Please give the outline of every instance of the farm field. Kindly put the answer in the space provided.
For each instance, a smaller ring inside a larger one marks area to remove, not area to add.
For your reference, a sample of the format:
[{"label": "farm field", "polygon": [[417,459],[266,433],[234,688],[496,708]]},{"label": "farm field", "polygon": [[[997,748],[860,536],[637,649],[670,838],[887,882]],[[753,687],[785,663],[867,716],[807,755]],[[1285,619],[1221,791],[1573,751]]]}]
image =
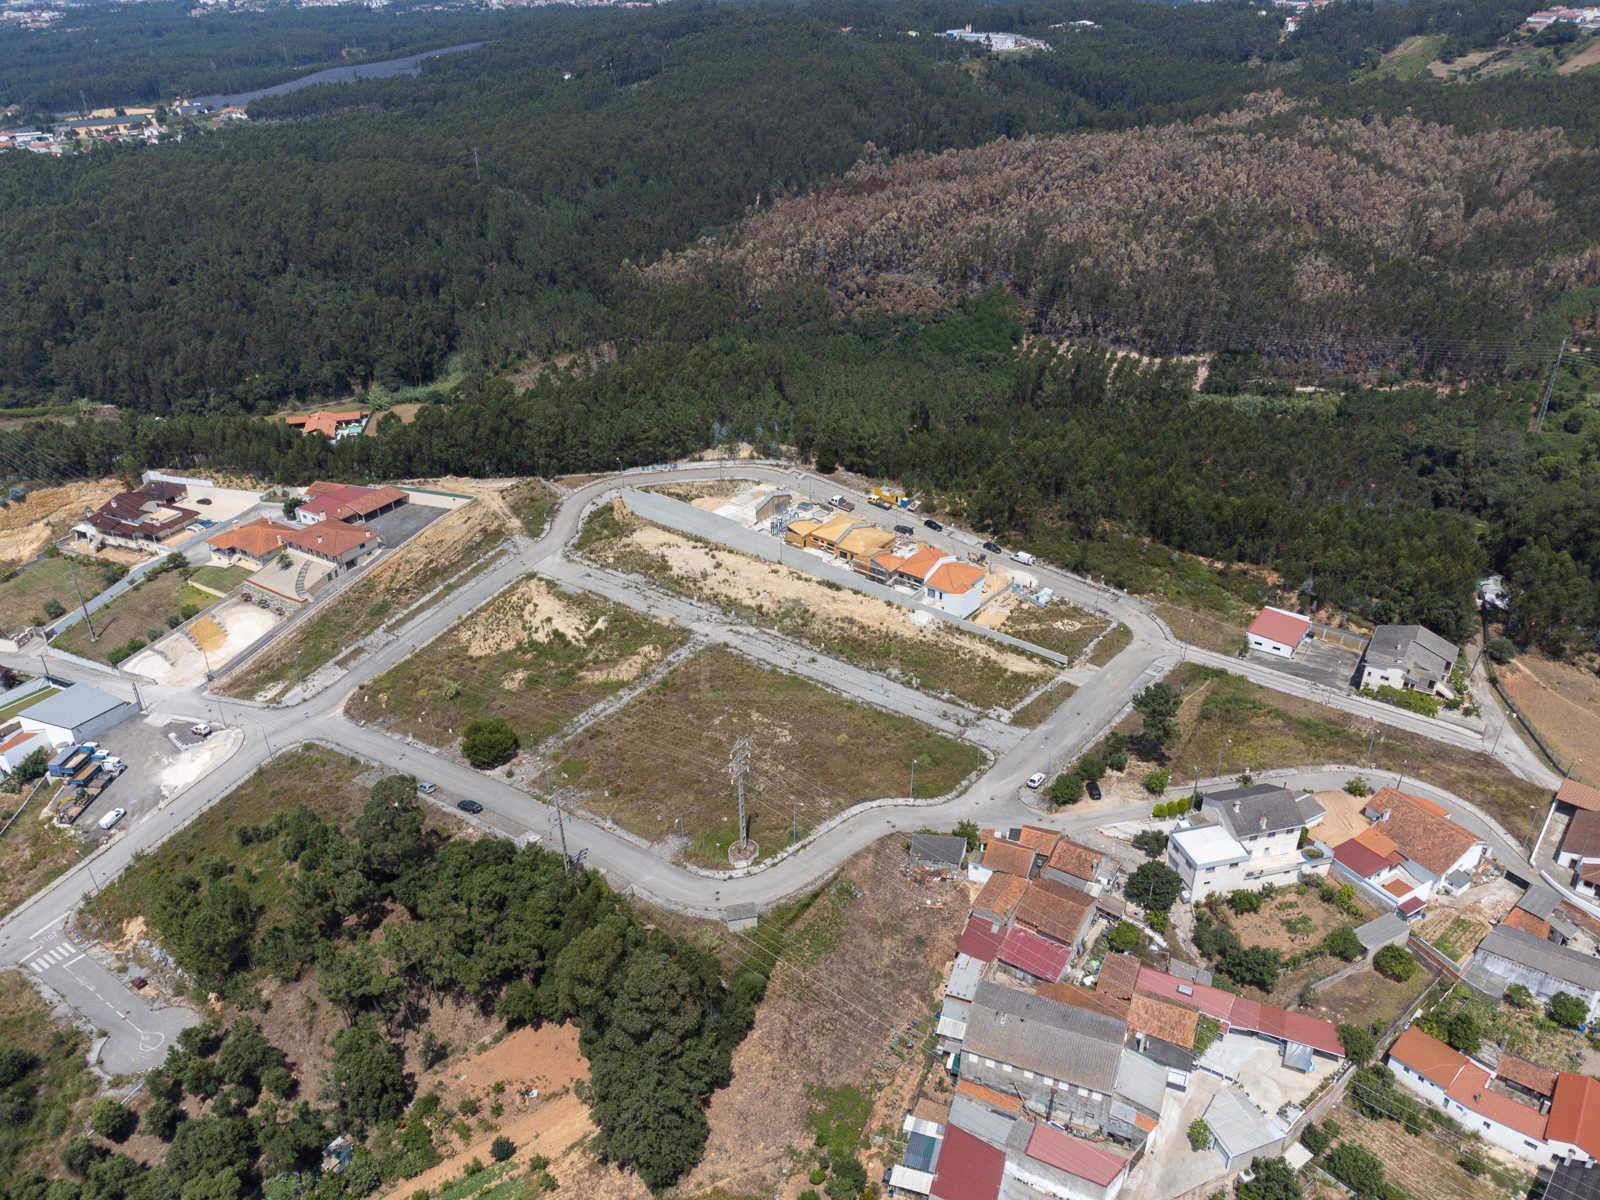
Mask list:
[{"label": "farm field", "polygon": [[1577,759],[1583,759],[1572,767],[1572,778],[1593,786],[1600,786],[1600,676],[1589,670],[1552,659],[1537,650],[1528,650],[1497,669],[1499,684],[1518,711],[1559,758],[1563,771]]},{"label": "farm field", "polygon": [[[1334,1107],[1331,1116],[1341,1131],[1340,1139],[1363,1147],[1382,1161],[1387,1179],[1400,1185],[1410,1196],[1436,1200],[1504,1200],[1507,1193],[1485,1178],[1474,1177],[1459,1164],[1460,1155],[1433,1130],[1413,1137],[1396,1121],[1370,1119],[1362,1115],[1347,1099]],[[1320,1178],[1305,1190],[1308,1200],[1344,1200],[1348,1193]]]},{"label": "farm field", "polygon": [[557,783],[580,788],[582,808],[653,842],[674,838],[690,863],[726,867],[728,846],[737,839],[737,803],[727,763],[738,738],[747,738],[750,765],[745,787],[752,837],[767,855],[784,847],[797,824],[800,833],[852,805],[876,798],[907,795],[912,761],[916,761],[916,795],[930,798],[948,791],[976,767],[978,752],[905,718],[886,714],[840,698],[805,680],[762,667],[722,647],[710,647],[677,668],[627,706],[571,740],[556,757]]},{"label": "farm field", "polygon": [[1056,668],[1048,661],[955,629],[946,623],[787,568],[749,557],[605,508],[590,517],[575,547],[605,565],[643,575],[663,588],[711,603],[745,620],[780,631],[820,651],[925,691],[953,695],[981,709],[1011,707],[1030,695]]},{"label": "farm field", "polygon": [[638,681],[689,640],[689,631],[604,600],[565,591],[534,576],[507,589],[477,613],[367,685],[347,703],[347,715],[355,719],[385,720],[389,729],[448,744],[474,719],[503,716],[529,749],[557,732],[590,706]]},{"label": "farm field", "polygon": [[[135,642],[150,644],[168,633],[185,605],[201,611],[218,601],[216,596],[192,587],[181,571],[164,571],[153,579],[147,578],[90,615],[89,622],[79,621],[53,640],[52,645],[84,658],[110,663],[112,651],[128,647]],[[96,636],[90,637],[90,623]]]}]

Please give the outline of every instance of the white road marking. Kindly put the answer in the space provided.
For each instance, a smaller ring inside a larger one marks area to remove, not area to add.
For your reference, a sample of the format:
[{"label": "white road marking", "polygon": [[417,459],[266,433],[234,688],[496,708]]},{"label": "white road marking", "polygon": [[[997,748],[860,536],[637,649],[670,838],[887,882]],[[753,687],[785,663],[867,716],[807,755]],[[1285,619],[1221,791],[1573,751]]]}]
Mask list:
[{"label": "white road marking", "polygon": [[83,953],[82,953],[62,964],[64,967],[68,966],[87,956]]}]

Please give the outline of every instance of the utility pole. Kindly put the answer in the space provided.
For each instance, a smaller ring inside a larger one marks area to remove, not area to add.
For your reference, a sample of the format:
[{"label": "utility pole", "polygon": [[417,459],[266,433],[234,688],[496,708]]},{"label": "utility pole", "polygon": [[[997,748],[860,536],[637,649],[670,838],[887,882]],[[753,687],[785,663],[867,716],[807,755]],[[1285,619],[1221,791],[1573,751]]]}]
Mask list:
[{"label": "utility pole", "polygon": [[85,867],[91,879],[92,887],[90,894],[91,900],[95,907],[101,928],[102,936],[109,932],[109,928],[99,907],[98,900],[99,886],[93,875],[92,868],[85,859]]},{"label": "utility pole", "polygon": [[432,744],[437,748],[437,743],[436,726],[431,711],[425,711],[422,715],[427,716],[429,720],[432,739]]},{"label": "utility pole", "polygon": [[1369,737],[1369,745],[1364,760],[1364,764],[1370,768],[1372,764],[1372,752],[1378,727],[1374,726],[1371,734]]},{"label": "utility pole", "polygon": [[1190,642],[1190,636],[1192,633],[1192,628],[1194,621],[1194,615],[1192,614],[1186,634],[1182,658],[1186,661],[1187,653]]},{"label": "utility pole", "polygon": [[748,848],[744,790],[744,781],[748,768],[748,739],[739,737],[730,755],[729,771],[736,785],[738,809],[738,825],[739,837],[734,849],[741,854]]},{"label": "utility pole", "polygon": [[1534,426],[1534,432],[1542,431],[1542,423],[1545,417],[1552,394],[1554,385],[1564,355],[1564,351],[1568,338],[1563,338],[1559,351],[1551,372],[1537,416]]},{"label": "utility pole", "polygon": [[85,622],[89,630],[91,642],[97,641],[97,635],[92,624],[88,609],[79,585],[76,564],[69,565],[69,573],[80,602],[80,607],[83,613]]},{"label": "utility pole", "polygon": [[300,650],[297,649],[294,654],[294,661],[297,677],[297,685],[303,692],[303,679],[301,675],[299,664]]},{"label": "utility pole", "polygon": [[1225,738],[1219,747],[1216,772],[1216,776],[1220,781],[1221,775],[1221,764],[1224,750],[1227,744],[1232,744],[1232,739]]},{"label": "utility pole", "polygon": [[914,799],[915,793],[915,755],[911,761],[910,776],[910,785],[909,798]]}]

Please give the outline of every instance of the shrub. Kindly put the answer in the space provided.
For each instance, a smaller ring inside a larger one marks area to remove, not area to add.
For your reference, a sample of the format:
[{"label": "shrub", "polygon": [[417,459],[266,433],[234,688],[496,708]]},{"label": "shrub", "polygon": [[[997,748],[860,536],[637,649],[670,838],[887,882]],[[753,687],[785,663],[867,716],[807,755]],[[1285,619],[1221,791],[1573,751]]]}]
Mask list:
[{"label": "shrub", "polygon": [[1263,901],[1258,891],[1240,889],[1232,892],[1228,898],[1228,903],[1235,913],[1244,914],[1259,912],[1262,907]]},{"label": "shrub", "polygon": [[18,765],[14,773],[15,777],[21,782],[26,783],[44,776],[48,768],[49,756],[42,747],[31,751]]},{"label": "shrub", "polygon": [[1576,1029],[1587,1021],[1588,1013],[1587,1005],[1580,999],[1564,992],[1557,992],[1548,1003],[1549,1017],[1565,1028]]},{"label": "shrub", "polygon": [[47,618],[53,621],[65,615],[65,607],[54,597],[44,600],[42,607]]},{"label": "shrub", "polygon": [[1337,1026],[1338,1037],[1347,1057],[1359,1066],[1364,1066],[1370,1061],[1376,1045],[1374,1037],[1369,1028],[1362,1026],[1342,1024]]},{"label": "shrub", "polygon": [[1152,770],[1143,777],[1143,785],[1149,793],[1159,795],[1164,791],[1170,781],[1170,773],[1165,770]]},{"label": "shrub", "polygon": [[1517,1008],[1528,1009],[1535,1006],[1536,998],[1526,986],[1521,984],[1513,984],[1507,990],[1504,998]]},{"label": "shrub", "polygon": [[146,1132],[161,1140],[170,1142],[175,1132],[181,1113],[179,1105],[171,1098],[162,1098],[155,1101],[145,1110],[141,1122]]},{"label": "shrub", "polygon": [[119,1142],[125,1139],[132,1131],[137,1119],[136,1115],[117,1101],[109,1098],[101,1098],[92,1106],[90,1124],[93,1131],[109,1140]]},{"label": "shrub", "polygon": [[1122,921],[1115,928],[1110,935],[1109,942],[1113,951],[1120,953],[1134,949],[1140,944],[1141,935],[1137,927],[1130,922]]},{"label": "shrub", "polygon": [[1188,1139],[1193,1150],[1200,1151],[1210,1148],[1213,1142],[1213,1132],[1207,1123],[1202,1119],[1195,1119],[1188,1128]]},{"label": "shrub", "polygon": [[1201,1015],[1197,1021],[1195,1040],[1193,1048],[1193,1053],[1196,1059],[1201,1058],[1210,1047],[1221,1035],[1220,1021],[1205,1015]]},{"label": "shrub", "polygon": [[814,1168],[809,1175],[809,1182],[814,1185],[821,1185],[826,1179],[826,1171],[821,1168]]},{"label": "shrub", "polygon": [[855,1200],[866,1186],[867,1176],[865,1169],[858,1159],[853,1157],[842,1159],[836,1158],[832,1160],[833,1176],[828,1182],[826,1189],[831,1200]]},{"label": "shrub", "polygon": [[1168,912],[1161,910],[1147,912],[1147,924],[1158,933],[1165,933],[1169,924],[1169,917]]},{"label": "shrub", "polygon": [[1327,1163],[1329,1172],[1359,1195],[1366,1196],[1379,1195],[1384,1183],[1384,1167],[1380,1160],[1362,1147],[1342,1142],[1329,1156]]},{"label": "shrub", "polygon": [[1106,760],[1108,768],[1114,771],[1120,772],[1126,770],[1129,761],[1126,754],[1119,751],[1109,754]]},{"label": "shrub", "polygon": [[200,610],[199,606],[192,603],[187,603],[180,606],[179,613],[181,620],[188,620],[197,615]]},{"label": "shrub", "polygon": [[494,1162],[504,1162],[509,1160],[515,1155],[516,1146],[510,1139],[504,1136],[496,1137],[490,1147],[490,1156]]},{"label": "shrub", "polygon": [[1149,858],[1159,858],[1166,850],[1168,843],[1168,836],[1166,832],[1161,830],[1145,830],[1135,835],[1132,840],[1133,846],[1141,851]]},{"label": "shrub", "polygon": [[1352,796],[1359,798],[1371,795],[1370,785],[1363,779],[1358,777],[1347,780],[1343,790]]},{"label": "shrub", "polygon": [[472,765],[480,769],[495,766],[507,760],[520,748],[519,738],[503,718],[494,717],[474,721],[467,725],[463,735],[462,752]]},{"label": "shrub", "polygon": [[1077,803],[1084,795],[1084,781],[1077,773],[1064,773],[1057,776],[1051,787],[1051,798],[1056,805],[1068,805]]},{"label": "shrub", "polygon": [[1253,1178],[1247,1182],[1241,1178],[1236,1185],[1237,1200],[1301,1200],[1303,1192],[1296,1172],[1283,1157],[1262,1158],[1253,1156],[1250,1168]]},{"label": "shrub", "polygon": [[1462,1010],[1453,1014],[1445,1024],[1445,1041],[1452,1047],[1464,1053],[1471,1054],[1478,1050],[1482,1035],[1481,1027],[1477,1019],[1469,1012]]},{"label": "shrub", "polygon": [[1324,940],[1323,945],[1328,952],[1347,962],[1353,962],[1363,954],[1363,948],[1353,929],[1348,925],[1343,925],[1330,932]]},{"label": "shrub", "polygon": [[1092,754],[1087,754],[1081,757],[1076,768],[1077,773],[1087,781],[1098,781],[1105,775],[1106,764],[1099,756]]},{"label": "shrub", "polygon": [[1329,1135],[1314,1123],[1308,1123],[1301,1135],[1300,1141],[1313,1156],[1320,1156],[1332,1142]]},{"label": "shrub", "polygon": [[441,697],[446,700],[452,700],[460,696],[461,688],[459,683],[455,681],[446,681],[441,688]]},{"label": "shrub", "polygon": [[1410,952],[1396,945],[1391,944],[1380,948],[1374,956],[1374,967],[1381,973],[1397,981],[1403,982],[1409,980],[1417,970],[1416,960]]},{"label": "shrub", "polygon": [[1281,958],[1278,952],[1265,947],[1256,946],[1247,948],[1236,947],[1228,950],[1219,961],[1219,969],[1237,983],[1255,986],[1264,991],[1269,991],[1275,986],[1281,967]]},{"label": "shrub", "polygon": [[1516,656],[1516,645],[1509,639],[1502,636],[1491,639],[1487,646],[1487,652],[1492,660],[1500,665],[1510,661]]}]

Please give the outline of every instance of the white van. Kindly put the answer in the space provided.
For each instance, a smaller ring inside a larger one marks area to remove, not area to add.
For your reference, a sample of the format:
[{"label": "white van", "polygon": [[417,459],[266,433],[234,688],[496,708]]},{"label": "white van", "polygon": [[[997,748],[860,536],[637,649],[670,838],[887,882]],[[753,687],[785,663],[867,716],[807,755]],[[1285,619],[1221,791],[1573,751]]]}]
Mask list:
[{"label": "white van", "polygon": [[1034,565],[1036,562],[1036,557],[1029,553],[1022,551],[1017,551],[1010,556],[1012,560],[1024,565]]}]

